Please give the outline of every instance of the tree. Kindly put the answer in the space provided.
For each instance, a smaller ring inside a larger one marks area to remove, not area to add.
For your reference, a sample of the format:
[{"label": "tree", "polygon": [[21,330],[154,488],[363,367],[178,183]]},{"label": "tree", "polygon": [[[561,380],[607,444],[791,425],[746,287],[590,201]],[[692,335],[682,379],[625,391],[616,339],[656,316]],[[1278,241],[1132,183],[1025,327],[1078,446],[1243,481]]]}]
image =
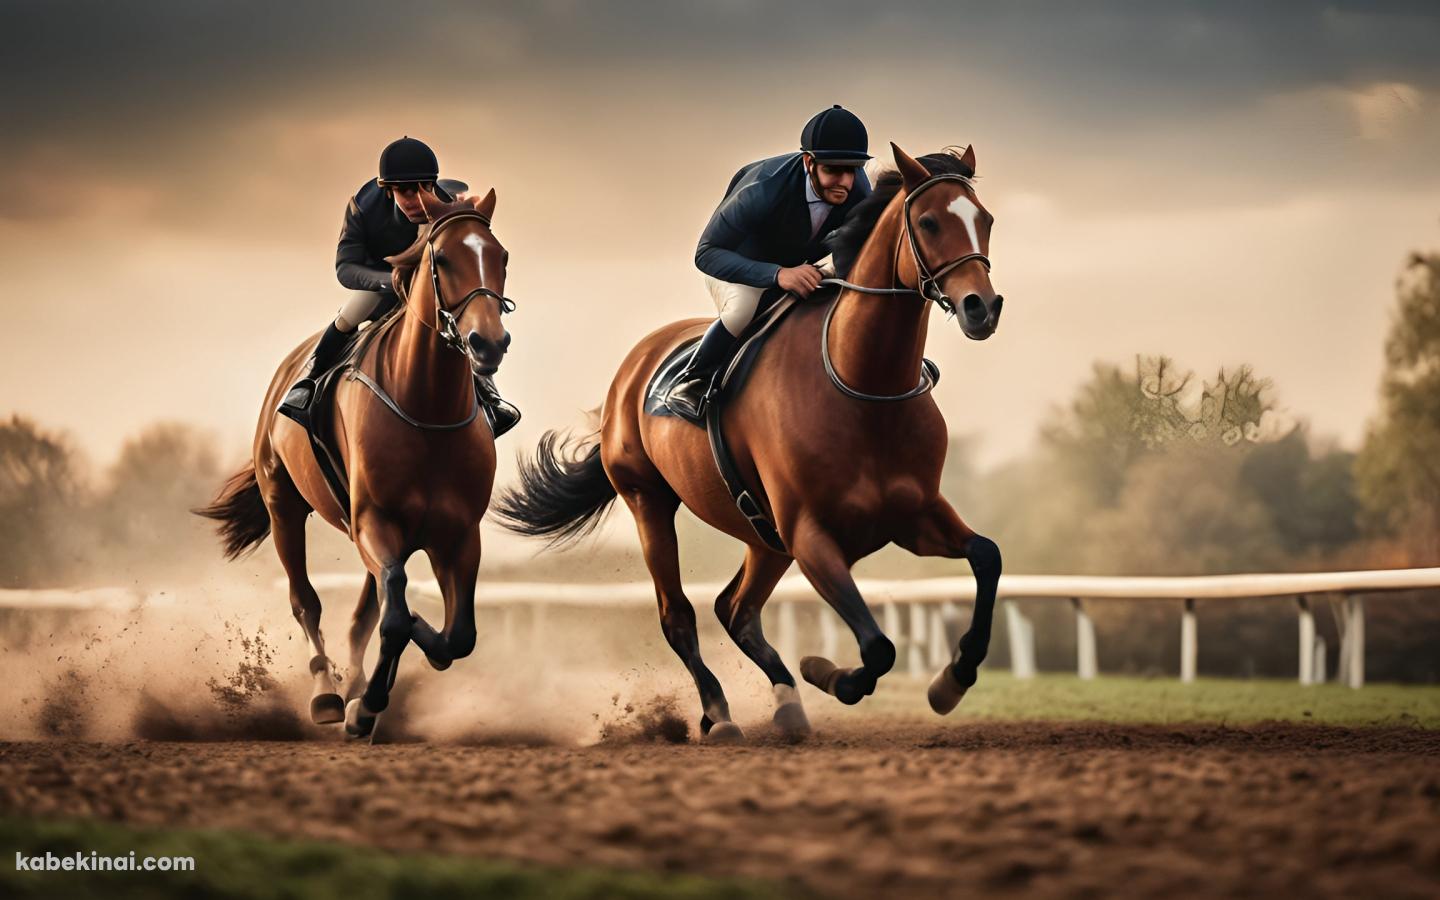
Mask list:
[{"label": "tree", "polygon": [[70,526],[86,500],[81,459],[65,438],[44,432],[30,420],[15,416],[0,426],[0,585],[12,588],[61,584],[81,547]]},{"label": "tree", "polygon": [[1440,254],[1414,254],[1397,282],[1397,303],[1385,345],[1385,368],[1381,385],[1381,410],[1370,426],[1356,465],[1357,482],[1367,524],[1381,531],[1402,536],[1415,555],[1433,563],[1440,558]]}]

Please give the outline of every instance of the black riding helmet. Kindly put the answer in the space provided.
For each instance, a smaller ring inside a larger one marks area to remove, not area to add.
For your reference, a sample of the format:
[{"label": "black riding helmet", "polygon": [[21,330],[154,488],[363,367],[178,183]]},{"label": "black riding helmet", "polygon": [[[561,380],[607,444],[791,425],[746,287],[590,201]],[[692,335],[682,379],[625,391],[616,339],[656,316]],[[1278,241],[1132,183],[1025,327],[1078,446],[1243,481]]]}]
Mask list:
[{"label": "black riding helmet", "polygon": [[433,151],[421,141],[406,136],[389,144],[382,152],[379,162],[379,176],[376,182],[381,186],[410,183],[434,183],[438,177],[438,161]]},{"label": "black riding helmet", "polygon": [[864,125],[856,115],[837,104],[813,116],[803,128],[801,136],[801,150],[812,155],[817,161],[832,165],[863,166],[871,157],[868,153],[868,135]]}]

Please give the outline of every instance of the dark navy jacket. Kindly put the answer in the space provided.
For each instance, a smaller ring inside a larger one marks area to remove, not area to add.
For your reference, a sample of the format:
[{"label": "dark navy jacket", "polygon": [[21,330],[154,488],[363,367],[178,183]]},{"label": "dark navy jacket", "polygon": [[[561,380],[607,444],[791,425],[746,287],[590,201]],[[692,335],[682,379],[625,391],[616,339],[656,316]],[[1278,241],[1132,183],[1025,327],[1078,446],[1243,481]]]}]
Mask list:
[{"label": "dark navy jacket", "polygon": [[[386,292],[394,290],[391,285],[392,270],[384,258],[403,252],[415,242],[420,226],[409,221],[375,180],[371,179],[356,192],[347,207],[336,253],[336,275],[341,284],[348,289]],[[435,192],[446,203],[454,198],[438,183]],[[445,186],[460,190],[466,189],[462,183],[446,181]]]},{"label": "dark navy jacket", "polygon": [[855,182],[845,203],[832,208],[813,239],[805,186],[807,177],[800,152],[795,152],[751,163],[737,172],[699,241],[694,262],[701,271],[722,281],[764,288],[775,286],[778,269],[820,260],[829,253],[822,240],[842,222],[850,210],[870,193],[870,185],[863,170],[857,170]]}]

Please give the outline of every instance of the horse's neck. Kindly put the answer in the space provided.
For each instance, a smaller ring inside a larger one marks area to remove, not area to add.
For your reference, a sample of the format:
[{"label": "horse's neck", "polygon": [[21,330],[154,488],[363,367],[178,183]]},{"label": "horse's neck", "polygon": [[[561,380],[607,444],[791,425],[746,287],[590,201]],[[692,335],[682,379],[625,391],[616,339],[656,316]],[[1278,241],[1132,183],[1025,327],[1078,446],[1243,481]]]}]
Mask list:
[{"label": "horse's neck", "polygon": [[444,344],[437,331],[420,321],[421,310],[428,307],[433,317],[433,304],[428,304],[420,298],[408,298],[405,309],[398,314],[402,318],[389,333],[381,336],[384,341],[380,352],[384,367],[380,377],[385,388],[407,414],[423,421],[436,422],[460,421],[469,413],[474,401],[469,363],[465,356]]},{"label": "horse's neck", "polygon": [[[913,389],[919,381],[928,324],[928,304],[916,295],[868,295],[844,289],[832,320],[829,335],[831,357],[838,375],[849,386],[864,393],[892,395]],[[859,285],[880,288],[896,287],[896,247],[901,236],[901,207],[894,203],[880,218],[853,266],[847,280]]]}]

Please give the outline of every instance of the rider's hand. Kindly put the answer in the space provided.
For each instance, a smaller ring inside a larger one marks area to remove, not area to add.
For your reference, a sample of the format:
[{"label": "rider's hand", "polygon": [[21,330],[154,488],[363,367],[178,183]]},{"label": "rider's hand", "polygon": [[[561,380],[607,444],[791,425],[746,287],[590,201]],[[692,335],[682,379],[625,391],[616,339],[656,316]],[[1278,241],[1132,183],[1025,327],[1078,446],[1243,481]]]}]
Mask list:
[{"label": "rider's hand", "polygon": [[799,266],[788,268],[782,268],[778,271],[776,279],[777,283],[781,288],[802,298],[806,297],[818,287],[823,277],[822,273],[813,265],[804,264]]}]

